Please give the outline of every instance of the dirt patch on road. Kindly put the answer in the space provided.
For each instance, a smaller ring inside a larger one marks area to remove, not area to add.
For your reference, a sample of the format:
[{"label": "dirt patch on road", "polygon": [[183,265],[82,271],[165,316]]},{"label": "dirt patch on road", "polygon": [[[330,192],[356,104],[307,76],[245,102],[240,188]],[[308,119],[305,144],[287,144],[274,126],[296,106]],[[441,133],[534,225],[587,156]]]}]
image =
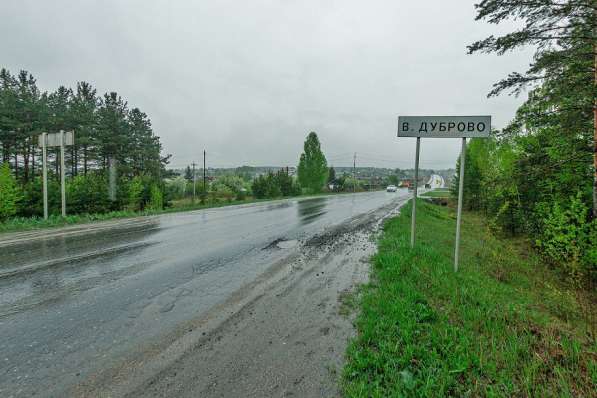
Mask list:
[{"label": "dirt patch on road", "polygon": [[288,257],[275,265],[259,280],[243,289],[216,310],[208,319],[194,320],[180,328],[185,331],[166,347],[154,350],[143,358],[78,386],[72,394],[83,396],[127,396],[134,397],[163,396],[190,397],[326,397],[339,395],[338,382],[348,341],[354,334],[350,304],[346,302],[357,286],[368,279],[369,259],[376,249],[373,238],[383,218],[393,213],[403,202],[358,217],[316,237],[287,248],[280,248],[281,241],[267,247],[289,251]]}]

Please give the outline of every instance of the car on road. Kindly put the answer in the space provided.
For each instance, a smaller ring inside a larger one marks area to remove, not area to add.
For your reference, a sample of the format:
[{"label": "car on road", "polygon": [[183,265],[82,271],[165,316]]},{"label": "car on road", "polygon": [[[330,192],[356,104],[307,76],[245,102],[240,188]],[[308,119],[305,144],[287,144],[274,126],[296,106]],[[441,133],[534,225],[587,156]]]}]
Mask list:
[{"label": "car on road", "polygon": [[397,187],[394,185],[389,185],[388,187],[387,185],[386,191],[389,192],[395,192],[397,191]]}]

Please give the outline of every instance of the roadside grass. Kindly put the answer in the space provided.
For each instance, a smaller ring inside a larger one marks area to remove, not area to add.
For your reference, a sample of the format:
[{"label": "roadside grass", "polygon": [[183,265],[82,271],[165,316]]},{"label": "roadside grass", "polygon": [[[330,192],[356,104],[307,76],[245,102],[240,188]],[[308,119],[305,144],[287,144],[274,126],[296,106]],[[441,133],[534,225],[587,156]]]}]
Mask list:
[{"label": "roadside grass", "polygon": [[420,195],[422,197],[443,198],[448,198],[450,197],[450,193],[449,189],[442,188],[438,188],[431,191],[426,192]]},{"label": "roadside grass", "polygon": [[417,208],[417,246],[410,249],[410,203],[402,209],[401,214],[386,223],[373,264],[371,282],[363,287],[360,297],[360,312],[356,321],[358,335],[349,345],[342,384],[345,395],[350,397],[527,396],[545,397],[558,396],[596,396],[597,376],[597,343],[595,339],[595,308],[582,303],[595,302],[594,292],[578,292],[563,282],[556,272],[544,265],[523,240],[498,238],[489,233],[480,214],[465,213],[462,231],[461,264],[458,274],[453,272],[453,250],[455,221],[454,210],[419,200]]}]

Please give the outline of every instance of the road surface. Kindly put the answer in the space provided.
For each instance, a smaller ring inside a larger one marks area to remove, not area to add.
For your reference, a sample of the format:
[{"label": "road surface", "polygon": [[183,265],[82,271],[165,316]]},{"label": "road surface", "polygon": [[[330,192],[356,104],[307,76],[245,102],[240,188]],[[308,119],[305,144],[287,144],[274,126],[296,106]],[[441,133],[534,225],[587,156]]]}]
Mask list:
[{"label": "road surface", "polygon": [[[150,395],[203,396],[277,396],[295,393],[306,396],[336,395],[334,376],[350,333],[350,322],[338,316],[338,296],[366,278],[366,260],[373,250],[370,240],[371,227],[405,201],[409,193],[404,190],[395,193],[375,192],[253,204],[24,233],[0,235],[0,396],[146,396]],[[316,335],[309,337],[310,326],[316,328]],[[292,348],[285,343],[295,335]],[[286,356],[303,355],[301,361]],[[325,375],[325,367],[336,366]]]}]

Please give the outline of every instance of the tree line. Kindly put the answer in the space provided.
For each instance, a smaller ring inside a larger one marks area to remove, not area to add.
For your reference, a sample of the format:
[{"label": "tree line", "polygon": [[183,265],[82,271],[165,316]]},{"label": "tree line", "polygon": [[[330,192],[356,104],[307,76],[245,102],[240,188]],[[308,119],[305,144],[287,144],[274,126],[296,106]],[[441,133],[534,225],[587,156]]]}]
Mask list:
[{"label": "tree line", "polygon": [[[490,215],[495,228],[512,235],[527,234],[546,260],[564,269],[574,280],[595,279],[597,272],[597,178],[595,166],[597,158],[594,112],[596,112],[595,58],[597,5],[593,0],[529,1],[483,0],[477,7],[477,19],[497,24],[511,17],[523,20],[525,25],[519,30],[497,37],[492,36],[469,45],[469,53],[484,52],[502,54],[525,45],[537,46],[533,62],[525,73],[514,72],[496,84],[488,96],[494,96],[508,90],[517,93],[528,88],[528,98],[518,110],[514,119],[505,129],[493,133],[491,139],[473,139],[467,147],[465,155],[465,207],[484,211]],[[455,192],[458,182],[457,175],[452,188]]]},{"label": "tree line", "polygon": [[[26,216],[39,215],[41,207],[41,150],[38,146],[38,136],[43,132],[75,131],[74,145],[66,148],[65,161],[65,172],[69,178],[69,195],[75,211],[86,212],[114,210],[129,206],[130,200],[129,183],[135,178],[144,184],[145,198],[149,200],[153,184],[159,187],[159,180],[169,157],[161,155],[162,147],[159,137],[155,135],[149,117],[137,107],[131,107],[117,92],[110,92],[100,96],[90,82],[78,81],[73,89],[62,85],[52,92],[41,91],[33,75],[23,70],[15,75],[3,67],[0,71],[0,163],[7,165],[20,190],[15,214]],[[59,174],[59,148],[48,148],[50,207],[55,208],[57,189],[56,184]],[[107,198],[106,173],[110,164],[117,165],[119,184],[118,198],[114,201]],[[154,198],[158,195],[153,188]],[[100,201],[97,207],[93,201]],[[141,204],[132,207],[145,207]]]},{"label": "tree line", "polygon": [[[17,179],[22,182],[31,181],[39,172],[41,159],[37,136],[43,132],[54,133],[61,131],[75,131],[75,145],[67,149],[66,164],[70,175],[86,174],[91,170],[106,170],[110,159],[118,161],[120,173],[131,176],[145,174],[158,175],[167,158],[161,158],[161,145],[159,137],[154,135],[149,117],[137,107],[129,108],[128,103],[114,91],[100,96],[90,83],[82,81],[76,83],[75,89],[61,86],[53,92],[43,92],[38,88],[36,79],[26,71],[20,71],[17,75],[13,75],[4,67],[0,72],[0,151],[3,163],[9,163]],[[49,149],[49,156],[56,174],[58,173],[58,149]]]}]

